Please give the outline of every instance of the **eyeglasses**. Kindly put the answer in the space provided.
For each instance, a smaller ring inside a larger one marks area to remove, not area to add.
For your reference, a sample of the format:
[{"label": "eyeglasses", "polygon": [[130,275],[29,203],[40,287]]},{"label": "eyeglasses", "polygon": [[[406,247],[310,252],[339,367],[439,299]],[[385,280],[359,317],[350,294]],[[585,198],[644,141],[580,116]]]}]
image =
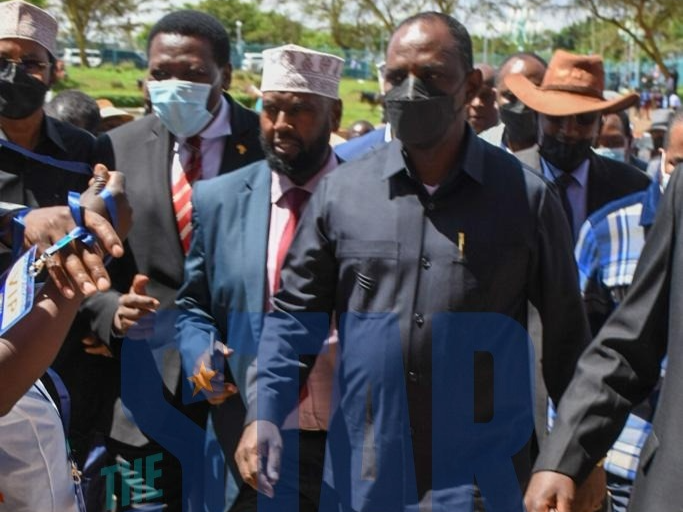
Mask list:
[{"label": "eyeglasses", "polygon": [[6,71],[13,64],[28,73],[40,73],[51,63],[35,59],[18,59],[18,60],[0,57],[0,72]]},{"label": "eyeglasses", "polygon": [[564,116],[556,116],[546,115],[545,118],[550,122],[554,124],[561,124],[569,119],[574,118],[577,124],[583,126],[589,126],[595,123],[598,118],[599,118],[600,114],[599,112],[589,112],[591,113],[586,113]]}]

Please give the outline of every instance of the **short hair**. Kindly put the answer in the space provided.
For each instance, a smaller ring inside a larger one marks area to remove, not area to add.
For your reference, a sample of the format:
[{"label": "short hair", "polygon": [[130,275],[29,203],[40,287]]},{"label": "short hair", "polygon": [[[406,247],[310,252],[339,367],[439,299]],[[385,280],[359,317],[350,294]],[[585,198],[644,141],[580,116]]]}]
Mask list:
[{"label": "short hair", "polygon": [[665,136],[664,145],[663,147],[666,149],[669,147],[671,134],[675,124],[683,124],[683,110],[678,109],[680,110],[676,110],[674,114],[669,121],[669,122]]},{"label": "short hair", "polygon": [[470,35],[464,25],[463,25],[453,17],[436,11],[428,11],[413,15],[403,20],[394,31],[394,35],[402,27],[414,24],[418,22],[430,22],[440,21],[446,25],[450,34],[454,41],[456,50],[460,55],[466,72],[472,71],[474,67],[473,64],[473,58],[472,43]]},{"label": "short hair", "polygon": [[65,90],[56,95],[50,102],[45,105],[45,111],[49,116],[64,122],[66,122],[83,129],[93,134],[96,134],[101,120],[99,108],[95,100],[86,94],[78,90]]},{"label": "short hair", "polygon": [[148,57],[150,47],[153,40],[158,34],[167,33],[198,37],[205,39],[210,43],[214,60],[218,66],[222,67],[230,63],[230,41],[228,33],[222,24],[214,17],[206,13],[194,10],[185,9],[169,13],[158,21],[152,28],[148,36],[147,49]]}]

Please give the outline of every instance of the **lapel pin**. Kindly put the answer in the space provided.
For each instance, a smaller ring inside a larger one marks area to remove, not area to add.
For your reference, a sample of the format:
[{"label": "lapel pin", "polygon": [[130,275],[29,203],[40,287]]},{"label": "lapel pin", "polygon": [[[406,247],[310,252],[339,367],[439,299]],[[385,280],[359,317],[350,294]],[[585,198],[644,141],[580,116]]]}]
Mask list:
[{"label": "lapel pin", "polygon": [[247,148],[242,144],[238,144],[237,143],[236,148],[240,155],[244,155],[247,151]]}]

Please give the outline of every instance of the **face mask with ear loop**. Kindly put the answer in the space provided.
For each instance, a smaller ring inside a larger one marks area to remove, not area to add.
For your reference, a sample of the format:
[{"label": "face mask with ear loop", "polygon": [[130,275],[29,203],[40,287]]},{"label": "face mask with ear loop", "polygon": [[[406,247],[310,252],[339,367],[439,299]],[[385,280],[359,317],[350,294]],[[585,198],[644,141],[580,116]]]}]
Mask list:
[{"label": "face mask with ear loop", "polygon": [[[457,110],[454,105],[456,94],[448,95],[435,88],[427,86],[424,82],[417,77],[410,75],[403,80],[400,85],[394,87],[385,94],[385,106],[388,120],[397,138],[407,145],[422,148],[431,148],[439,142],[450,126],[460,111],[464,108],[464,103]],[[456,92],[463,86],[464,80]]]},{"label": "face mask with ear loop", "polygon": [[170,132],[177,137],[186,138],[197,134],[212,120],[213,116],[207,109],[207,103],[212,88],[212,84],[199,83],[174,79],[157,81],[151,80],[147,82],[147,86],[153,111]]},{"label": "face mask with ear loop", "polygon": [[29,74],[20,66],[15,63],[10,63],[5,68],[0,71],[0,115],[9,119],[22,119],[31,115],[43,106],[46,94],[49,88],[46,84]]}]

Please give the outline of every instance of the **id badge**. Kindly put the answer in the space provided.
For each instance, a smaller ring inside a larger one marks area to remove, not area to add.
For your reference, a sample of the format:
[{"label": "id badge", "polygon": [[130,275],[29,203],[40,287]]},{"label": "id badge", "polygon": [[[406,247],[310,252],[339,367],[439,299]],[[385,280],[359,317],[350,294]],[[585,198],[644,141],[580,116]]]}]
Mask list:
[{"label": "id badge", "polygon": [[2,335],[24,317],[33,307],[35,288],[35,277],[31,271],[36,255],[36,245],[18,259],[5,275],[4,281],[0,288],[0,335]]}]

